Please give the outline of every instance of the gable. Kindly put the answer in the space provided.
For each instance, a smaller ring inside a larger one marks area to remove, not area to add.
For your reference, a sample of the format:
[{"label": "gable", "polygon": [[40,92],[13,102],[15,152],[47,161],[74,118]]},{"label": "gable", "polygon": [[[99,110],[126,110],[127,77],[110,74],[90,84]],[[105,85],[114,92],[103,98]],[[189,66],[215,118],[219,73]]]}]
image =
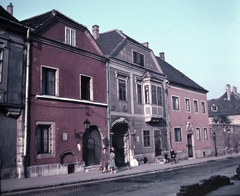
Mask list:
[{"label": "gable", "polygon": [[[38,36],[39,36],[58,42],[62,44],[66,44],[92,53],[100,55],[104,55],[103,54],[101,50],[98,46],[94,39],[87,28],[84,26],[74,21],[66,16],[55,10],[52,10],[52,11],[44,13],[40,15],[21,21],[21,23],[32,28],[33,28],[32,33]],[[68,28],[68,31],[66,31],[66,28]],[[68,35],[70,36],[65,36]]]},{"label": "gable", "polygon": [[[140,67],[141,68],[148,69],[155,72],[162,73],[161,69],[159,69],[158,65],[152,52],[152,51],[147,48],[146,47],[137,45],[130,42],[126,42],[116,53],[115,57]],[[134,55],[139,55],[141,59],[142,60],[136,60],[137,57],[134,57]]]}]

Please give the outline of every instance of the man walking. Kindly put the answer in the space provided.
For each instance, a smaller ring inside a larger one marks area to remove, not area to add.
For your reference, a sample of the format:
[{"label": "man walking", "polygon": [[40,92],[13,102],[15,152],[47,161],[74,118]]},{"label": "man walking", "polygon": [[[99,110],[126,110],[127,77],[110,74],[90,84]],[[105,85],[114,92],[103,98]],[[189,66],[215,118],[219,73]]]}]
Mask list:
[{"label": "man walking", "polygon": [[176,157],[177,153],[172,149],[170,151],[171,159],[172,165],[174,161],[175,165],[177,162],[176,161]]}]

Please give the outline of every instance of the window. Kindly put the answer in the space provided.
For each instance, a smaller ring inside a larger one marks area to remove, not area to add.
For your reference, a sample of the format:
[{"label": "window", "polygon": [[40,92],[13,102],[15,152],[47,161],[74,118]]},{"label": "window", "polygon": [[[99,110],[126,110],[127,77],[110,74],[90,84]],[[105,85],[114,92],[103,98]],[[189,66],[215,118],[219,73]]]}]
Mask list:
[{"label": "window", "polygon": [[3,50],[0,49],[0,84],[2,81],[3,67]]},{"label": "window", "polygon": [[66,27],[65,28],[65,43],[72,46],[76,46],[76,31],[70,28]]},{"label": "window", "polygon": [[118,80],[119,90],[119,100],[126,101],[126,84],[125,80],[120,79]]},{"label": "window", "polygon": [[42,155],[48,155],[46,156],[53,155],[54,153],[54,133],[54,123],[50,123],[48,122],[46,123],[42,122],[38,122],[36,126],[36,154],[41,156]]},{"label": "window", "polygon": [[204,128],[204,140],[208,140],[208,133],[207,128]]},{"label": "window", "polygon": [[152,104],[162,105],[162,91],[161,87],[156,86],[152,85],[151,84],[152,96]]},{"label": "window", "polygon": [[145,85],[144,87],[145,93],[145,104],[149,104],[150,103],[149,98],[149,85]]},{"label": "window", "polygon": [[137,84],[137,102],[138,104],[142,104],[142,85],[141,84]]},{"label": "window", "polygon": [[88,76],[82,75],[80,76],[81,80],[80,78],[81,82],[80,80],[81,84],[81,99],[84,100],[92,100],[92,78]]},{"label": "window", "polygon": [[179,110],[179,98],[174,96],[172,96],[172,98],[173,110]]},{"label": "window", "polygon": [[152,104],[157,104],[157,101],[156,94],[157,96],[156,91],[156,86],[151,85],[153,86],[151,86],[152,90]]},{"label": "window", "polygon": [[162,88],[161,87],[157,87],[157,93],[158,103],[156,104],[161,105],[163,104],[162,99]]},{"label": "window", "polygon": [[196,138],[197,140],[201,140],[200,128],[196,128]]},{"label": "window", "polygon": [[150,131],[148,130],[144,130],[143,132],[144,146],[145,147],[149,147],[150,145]]},{"label": "window", "polygon": [[198,104],[197,100],[194,100],[194,112],[198,112]]},{"label": "window", "polygon": [[133,51],[133,63],[135,63],[139,65],[144,66],[144,55],[141,54],[137,52]]},{"label": "window", "polygon": [[174,128],[175,140],[175,142],[181,142],[182,140],[181,132],[181,128]]},{"label": "window", "polygon": [[190,109],[190,101],[187,97],[185,100],[186,107],[186,111],[188,111],[189,113]]},{"label": "window", "polygon": [[218,105],[217,107],[214,103],[211,107],[211,111],[216,112],[218,111]]},{"label": "window", "polygon": [[58,94],[56,92],[56,84],[57,84],[56,80],[56,76],[57,70],[55,69],[44,67],[42,67],[42,94],[45,95],[54,95]]},{"label": "window", "polygon": [[205,113],[205,102],[201,102],[202,109],[202,113]]}]

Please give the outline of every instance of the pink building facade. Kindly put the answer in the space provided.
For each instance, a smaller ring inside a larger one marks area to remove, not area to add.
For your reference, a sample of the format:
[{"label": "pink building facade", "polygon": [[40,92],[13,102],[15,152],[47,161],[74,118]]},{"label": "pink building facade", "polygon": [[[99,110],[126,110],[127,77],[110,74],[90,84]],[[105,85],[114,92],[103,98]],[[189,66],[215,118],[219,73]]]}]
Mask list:
[{"label": "pink building facade", "polygon": [[169,146],[175,150],[179,154],[176,156],[180,159],[184,159],[195,158],[206,156],[211,156],[212,139],[210,133],[208,118],[207,93],[208,91],[203,88],[197,84],[178,70],[173,67],[165,61],[163,54],[161,53],[157,59],[161,68],[166,76],[167,80],[166,85],[167,115],[166,119],[168,124],[169,142]]},{"label": "pink building facade", "polygon": [[53,10],[41,15],[22,21],[27,26],[33,28],[30,37],[31,41],[30,58],[29,94],[27,97],[29,103],[28,120],[28,142],[26,159],[27,173],[29,177],[48,175],[64,174],[83,171],[86,166],[99,165],[102,148],[108,144],[107,113],[106,74],[106,59],[86,27],[73,21],[57,11]]}]

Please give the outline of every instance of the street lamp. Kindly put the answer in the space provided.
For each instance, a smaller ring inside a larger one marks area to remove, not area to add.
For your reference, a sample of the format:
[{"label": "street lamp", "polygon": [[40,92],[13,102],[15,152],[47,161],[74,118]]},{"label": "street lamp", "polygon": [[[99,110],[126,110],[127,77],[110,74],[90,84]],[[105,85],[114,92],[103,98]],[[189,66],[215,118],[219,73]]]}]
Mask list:
[{"label": "street lamp", "polygon": [[215,156],[218,156],[217,152],[216,141],[216,133],[214,131],[212,135],[214,141],[215,151]]},{"label": "street lamp", "polygon": [[84,122],[84,128],[85,130],[89,129],[90,125],[90,123],[87,118]]},{"label": "street lamp", "polygon": [[[76,130],[74,130],[74,137],[77,138],[81,139],[84,133],[85,132],[76,132]],[[89,129],[90,125],[90,121],[89,123],[88,119],[86,119],[83,124],[84,124],[84,130],[87,131],[85,130]]]}]

